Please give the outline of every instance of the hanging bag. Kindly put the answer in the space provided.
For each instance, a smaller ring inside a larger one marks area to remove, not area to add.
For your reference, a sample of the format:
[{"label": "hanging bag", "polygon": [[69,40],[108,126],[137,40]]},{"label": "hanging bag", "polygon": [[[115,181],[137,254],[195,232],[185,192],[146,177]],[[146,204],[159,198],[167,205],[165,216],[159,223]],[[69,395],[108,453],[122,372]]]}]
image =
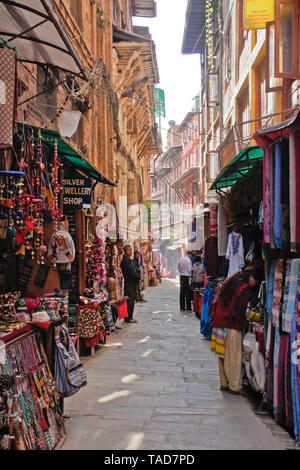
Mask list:
[{"label": "hanging bag", "polygon": [[265,376],[265,369],[264,358],[258,347],[258,343],[253,333],[247,333],[243,340],[243,365],[244,363],[247,378],[253,390],[257,392],[264,392]]},{"label": "hanging bag", "polygon": [[67,328],[63,325],[55,327],[55,341],[56,345],[55,354],[55,379],[57,386],[57,390],[62,396],[67,397],[73,395],[82,387],[87,384],[87,376],[82,364],[77,353],[74,345],[70,338]]}]

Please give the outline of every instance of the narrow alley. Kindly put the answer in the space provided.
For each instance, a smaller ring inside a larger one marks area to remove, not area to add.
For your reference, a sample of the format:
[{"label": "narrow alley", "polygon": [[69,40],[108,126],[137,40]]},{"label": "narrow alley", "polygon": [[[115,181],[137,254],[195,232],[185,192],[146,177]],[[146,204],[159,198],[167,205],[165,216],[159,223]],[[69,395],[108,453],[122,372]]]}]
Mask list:
[{"label": "narrow alley", "polygon": [[256,403],[248,397],[234,396],[219,390],[218,364],[216,355],[210,350],[210,341],[204,340],[199,331],[199,321],[194,314],[180,312],[178,305],[178,286],[173,281],[165,281],[156,288],[147,290],[145,297],[149,302],[136,305],[135,316],[137,324],[123,324],[119,334],[111,334],[106,346],[96,351],[96,358],[86,357],[81,358],[88,375],[88,385],[75,395],[65,400],[65,413],[67,417],[67,437],[62,450],[97,450],[205,450],[282,450],[294,447],[294,441],[285,430],[276,424],[270,415],[258,416],[253,412],[257,409]]}]

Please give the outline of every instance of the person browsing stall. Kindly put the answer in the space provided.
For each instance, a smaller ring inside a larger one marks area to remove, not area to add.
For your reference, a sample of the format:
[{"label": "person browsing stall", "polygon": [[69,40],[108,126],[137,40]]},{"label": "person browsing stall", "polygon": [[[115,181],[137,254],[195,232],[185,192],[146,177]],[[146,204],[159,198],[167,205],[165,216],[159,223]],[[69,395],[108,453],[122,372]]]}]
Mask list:
[{"label": "person browsing stall", "polygon": [[138,323],[134,318],[133,320],[134,305],[136,297],[136,290],[137,284],[140,279],[140,275],[138,271],[132,258],[132,249],[130,245],[126,245],[124,248],[124,254],[121,263],[121,267],[124,279],[124,293],[127,298],[127,303],[128,317],[123,321],[130,323]]},{"label": "person browsing stall", "polygon": [[222,285],[214,306],[211,323],[211,327],[217,336],[220,343],[221,337],[224,347],[224,354],[219,355],[219,366],[220,390],[236,394],[244,395],[245,393],[242,387],[242,345],[243,331],[245,323],[247,305],[252,295],[259,286],[262,279],[262,274],[259,269],[255,268],[252,270],[246,270],[237,273],[226,279]]}]

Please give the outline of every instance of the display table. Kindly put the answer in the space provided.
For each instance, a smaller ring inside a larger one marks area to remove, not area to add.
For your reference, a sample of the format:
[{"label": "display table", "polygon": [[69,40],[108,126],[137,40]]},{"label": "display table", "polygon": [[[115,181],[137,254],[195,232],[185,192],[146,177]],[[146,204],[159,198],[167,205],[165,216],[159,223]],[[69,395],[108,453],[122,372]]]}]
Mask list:
[{"label": "display table", "polygon": [[6,391],[13,396],[12,405],[7,404],[7,412],[9,417],[8,438],[8,445],[6,445],[4,435],[1,444],[2,448],[17,450],[53,450],[59,448],[66,437],[66,432],[61,408],[55,382],[49,366],[44,348],[37,331],[30,325],[27,332],[19,330],[19,334],[9,341],[5,338],[5,350],[6,354],[5,361],[0,363],[0,373],[2,377],[11,377],[12,385],[8,383]]}]

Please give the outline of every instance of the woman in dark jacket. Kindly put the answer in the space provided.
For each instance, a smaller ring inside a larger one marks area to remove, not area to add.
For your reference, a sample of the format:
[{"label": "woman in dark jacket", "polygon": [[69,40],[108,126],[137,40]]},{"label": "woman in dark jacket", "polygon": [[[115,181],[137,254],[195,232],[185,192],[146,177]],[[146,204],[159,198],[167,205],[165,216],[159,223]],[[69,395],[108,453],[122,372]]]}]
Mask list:
[{"label": "woman in dark jacket", "polygon": [[216,300],[211,325],[213,332],[212,336],[214,340],[212,344],[222,345],[223,349],[220,348],[219,367],[221,390],[226,390],[232,393],[239,394],[243,394],[242,385],[242,335],[244,327],[246,308],[254,290],[258,288],[259,284],[262,279],[261,271],[255,268],[251,271],[247,270],[237,273],[227,279],[222,285],[217,299]]}]

